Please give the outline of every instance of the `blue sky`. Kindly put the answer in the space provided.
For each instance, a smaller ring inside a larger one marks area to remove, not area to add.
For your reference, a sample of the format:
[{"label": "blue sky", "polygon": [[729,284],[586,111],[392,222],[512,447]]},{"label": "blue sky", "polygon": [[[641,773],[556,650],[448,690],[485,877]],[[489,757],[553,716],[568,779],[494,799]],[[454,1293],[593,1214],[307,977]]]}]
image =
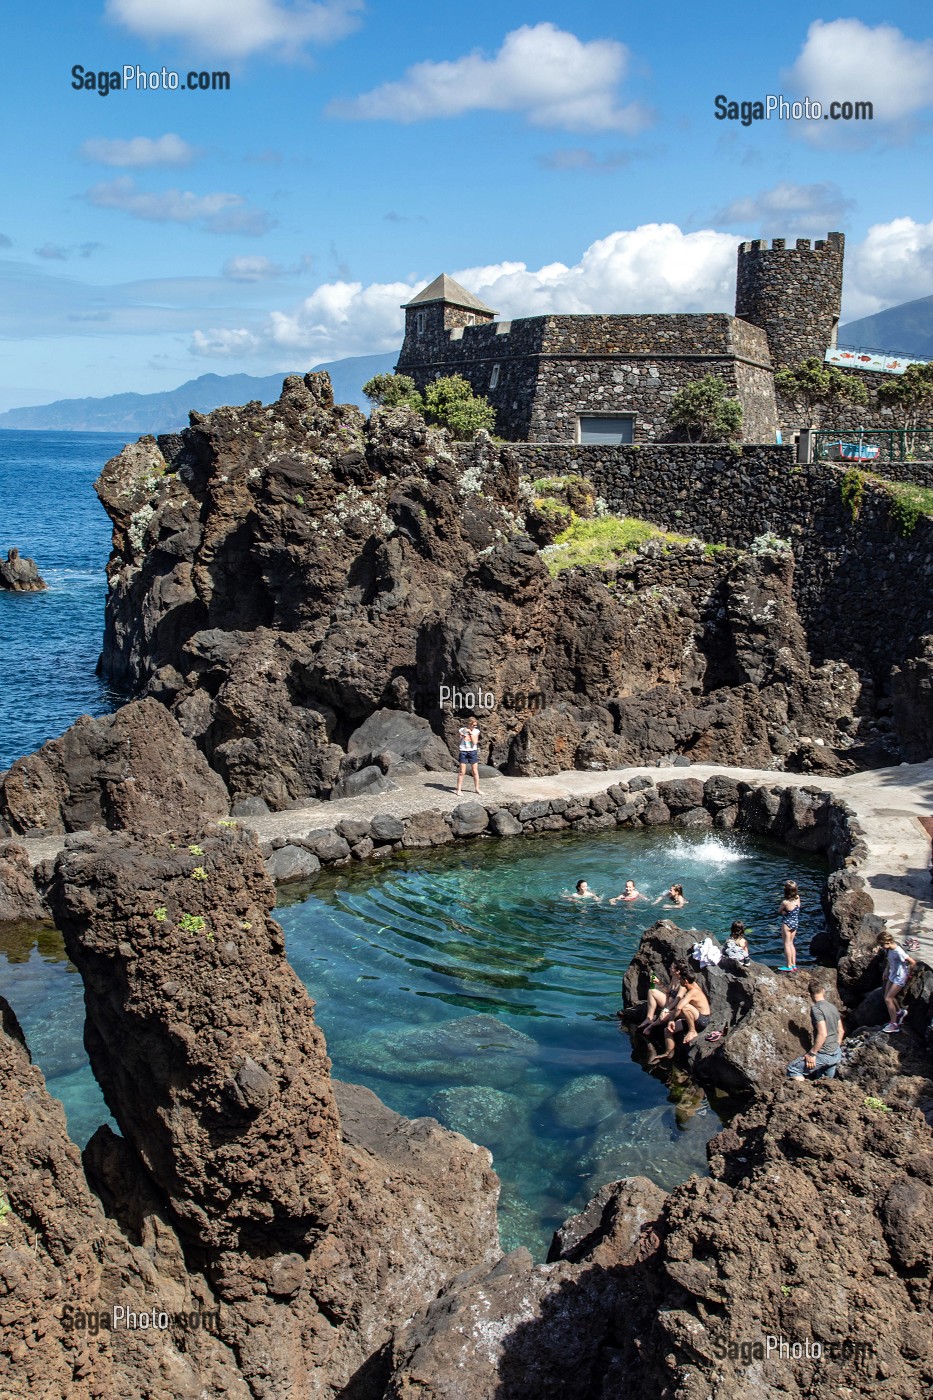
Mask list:
[{"label": "blue sky", "polygon": [[[819,236],[839,227],[848,235],[845,316],[854,317],[933,291],[933,198],[930,181],[933,27],[915,3],[817,8],[806,4],[699,6],[674,0],[664,6],[475,3],[462,9],[414,0],[329,0],[303,5],[267,0],[59,0],[52,11],[35,6],[7,17],[4,63],[5,194],[0,220],[0,408],[75,395],[165,389],[205,371],[267,373],[395,347],[400,339],[400,301],[445,269],[508,316],[541,311],[731,310],[735,242],[748,236]],[[873,122],[717,121],[713,99],[762,100],[767,95],[874,102]],[[230,71],[230,91],[75,91],[74,64],[94,73],[121,69]]]}]

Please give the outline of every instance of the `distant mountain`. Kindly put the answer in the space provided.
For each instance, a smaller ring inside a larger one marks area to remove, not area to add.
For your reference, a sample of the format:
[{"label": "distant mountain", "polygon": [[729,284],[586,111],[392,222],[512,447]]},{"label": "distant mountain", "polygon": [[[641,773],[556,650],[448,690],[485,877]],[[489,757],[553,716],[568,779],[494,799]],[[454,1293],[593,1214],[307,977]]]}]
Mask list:
[{"label": "distant mountain", "polygon": [[[42,406],[12,409],[0,415],[0,429],[123,432],[134,434],[163,433],[187,426],[189,410],[206,412],[223,405],[239,405],[254,399],[268,403],[278,399],[284,375],[296,371],[287,371],[267,376],[205,374],[173,390],[149,394],[125,393],[99,398],[64,399]],[[376,373],[391,372],[398,357],[396,353],[353,357],[313,367],[330,373],[336,402],[354,403],[367,410],[369,406],[362,394],[362,385]]]},{"label": "distant mountain", "polygon": [[839,329],[839,345],[844,348],[871,348],[923,358],[933,358],[933,296],[928,296],[886,309],[873,315],[851,322]]}]

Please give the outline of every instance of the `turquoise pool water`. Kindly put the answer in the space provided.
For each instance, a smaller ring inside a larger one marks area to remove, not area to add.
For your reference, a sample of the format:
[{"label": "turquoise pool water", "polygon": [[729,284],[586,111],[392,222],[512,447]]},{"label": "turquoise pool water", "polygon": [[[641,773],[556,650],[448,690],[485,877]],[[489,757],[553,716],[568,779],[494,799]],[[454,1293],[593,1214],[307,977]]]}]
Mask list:
[{"label": "turquoise pool water", "polygon": [[[777,910],[785,878],[799,880],[803,904],[801,952],[822,922],[818,898],[824,874],[819,862],[758,841],[707,835],[695,838],[655,830],[465,844],[437,852],[413,852],[382,867],[355,867],[323,875],[307,897],[278,910],[291,962],[315,998],[337,1077],[367,1084],[394,1109],[409,1116],[430,1115],[491,1149],[502,1181],[501,1226],[504,1246],[527,1245],[540,1258],[555,1227],[607,1180],[639,1172],[668,1187],[705,1168],[705,1145],[721,1121],[706,1099],[675,1070],[648,1074],[632,1060],[631,1041],[617,1019],[621,979],[644,928],[663,912],[647,902],[618,906],[566,898],[581,877],[603,896],[618,893],[629,876],[651,900],[676,879],[684,884],[689,905],[675,916],[680,924],[724,933],[735,916],[751,925],[753,956],[780,962]],[[0,945],[3,990],[22,1022],[35,1059],[66,1106],[72,1135],[83,1144],[107,1114],[82,1050],[82,986],[56,935],[21,932]]]}]

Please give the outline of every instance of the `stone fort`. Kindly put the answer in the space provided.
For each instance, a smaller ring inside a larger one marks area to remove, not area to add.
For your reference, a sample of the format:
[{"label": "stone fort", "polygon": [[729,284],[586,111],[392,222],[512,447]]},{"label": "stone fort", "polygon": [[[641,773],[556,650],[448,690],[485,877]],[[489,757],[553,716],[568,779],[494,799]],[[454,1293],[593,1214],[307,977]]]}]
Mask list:
[{"label": "stone fort", "polygon": [[812,355],[822,361],[827,350],[836,345],[842,290],[844,234],[831,231],[824,240],[797,239],[792,248],[781,238],[739,244],[734,314],[601,314],[545,315],[505,321],[452,278],[443,273],[407,304],[404,343],[395,369],[412,377],[421,390],[434,378],[459,373],[497,409],[497,434],[510,441],[565,443],[659,443],[675,439],[669,413],[674,394],[692,381],[715,373],[743,407],[743,442],[772,444],[794,427],[774,392],[774,372]]}]

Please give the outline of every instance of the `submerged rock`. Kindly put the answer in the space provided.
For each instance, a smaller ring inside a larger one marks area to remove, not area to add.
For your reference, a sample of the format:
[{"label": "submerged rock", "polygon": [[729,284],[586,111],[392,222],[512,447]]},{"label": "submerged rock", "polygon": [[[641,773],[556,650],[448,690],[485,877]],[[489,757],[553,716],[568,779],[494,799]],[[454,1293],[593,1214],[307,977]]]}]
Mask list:
[{"label": "submerged rock", "polygon": [[15,592],[33,592],[47,590],[47,585],[40,575],[33,559],[22,556],[17,548],[10,548],[5,561],[0,560],[0,589]]},{"label": "submerged rock", "polygon": [[357,1067],[386,1078],[420,1082],[446,1081],[506,1088],[513,1085],[539,1051],[536,1041],[489,1014],[477,1014],[405,1031],[375,1032],[347,1047],[344,1053]]}]

